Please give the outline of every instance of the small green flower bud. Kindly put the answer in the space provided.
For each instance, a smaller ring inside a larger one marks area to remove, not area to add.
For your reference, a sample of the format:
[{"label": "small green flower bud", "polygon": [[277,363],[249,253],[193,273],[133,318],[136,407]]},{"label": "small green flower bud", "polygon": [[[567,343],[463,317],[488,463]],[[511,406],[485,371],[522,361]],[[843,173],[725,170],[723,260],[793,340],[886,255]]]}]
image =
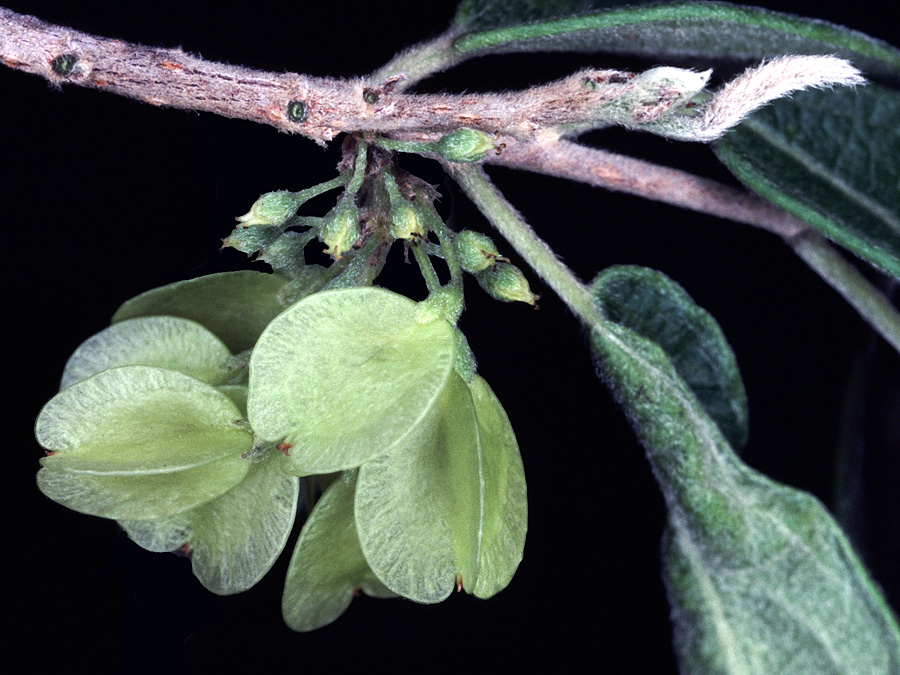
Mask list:
[{"label": "small green flower bud", "polygon": [[500,255],[491,238],[483,234],[469,230],[463,230],[455,236],[453,243],[459,265],[465,271],[473,274],[494,266],[497,262],[507,260]]},{"label": "small green flower bud", "polygon": [[287,191],[277,191],[263,194],[252,206],[248,213],[236,219],[244,226],[260,225],[275,226],[281,226],[294,215],[302,202],[299,194]]},{"label": "small green flower bud", "polygon": [[325,216],[318,238],[326,245],[325,251],[336,260],[341,259],[346,252],[350,250],[360,237],[360,232],[358,211],[356,207],[345,202],[340,204]]},{"label": "small green flower bud", "polygon": [[529,284],[522,272],[514,265],[501,262],[492,267],[486,269],[477,274],[476,278],[483,289],[494,298],[506,302],[518,301],[525,302],[534,306],[539,296],[531,292]]},{"label": "small green flower bud", "polygon": [[391,205],[390,214],[390,233],[394,238],[407,240],[415,238],[421,238],[425,236],[425,231],[422,226],[415,210],[412,206],[407,203],[396,203]]},{"label": "small green flower bud", "polygon": [[494,148],[494,139],[484,132],[467,128],[461,128],[443,136],[435,145],[435,151],[447,160],[454,162],[472,162],[480,160],[488,152]]},{"label": "small green flower bud", "polygon": [[238,225],[229,236],[222,240],[222,248],[234,248],[250,256],[257,252],[267,249],[281,234],[280,230],[267,226],[248,226]]}]

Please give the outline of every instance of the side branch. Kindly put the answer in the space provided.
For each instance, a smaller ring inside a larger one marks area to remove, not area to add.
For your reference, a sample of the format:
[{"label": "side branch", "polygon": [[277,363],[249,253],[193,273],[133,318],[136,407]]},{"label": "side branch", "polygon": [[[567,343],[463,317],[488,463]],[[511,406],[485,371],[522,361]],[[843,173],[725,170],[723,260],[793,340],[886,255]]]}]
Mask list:
[{"label": "side branch", "polygon": [[627,193],[734,221],[759,227],[790,241],[809,229],[806,224],[750,192],[682,171],[626,156],[564,140],[539,141],[531,143],[509,142],[499,155],[488,155],[486,162],[573,180],[608,189]]},{"label": "side branch", "polygon": [[[829,285],[835,290],[895,349],[900,353],[900,314],[887,297],[841,256],[829,242],[806,224],[752,193],[678,170],[553,138],[527,143],[517,143],[511,138],[500,155],[486,157],[486,162],[569,179],[612,190],[624,192],[758,227],[778,235]],[[542,277],[547,274],[538,268]]]}]

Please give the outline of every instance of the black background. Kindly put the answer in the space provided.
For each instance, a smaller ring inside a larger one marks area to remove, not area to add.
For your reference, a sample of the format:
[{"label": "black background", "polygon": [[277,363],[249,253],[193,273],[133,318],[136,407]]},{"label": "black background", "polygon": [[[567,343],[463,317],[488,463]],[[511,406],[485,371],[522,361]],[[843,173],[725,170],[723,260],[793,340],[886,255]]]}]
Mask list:
[{"label": "black background", "polygon": [[[287,555],[255,590],[219,599],[194,581],[188,560],[138,550],[111,522],[77,514],[46,500],[33,485],[41,451],[32,438],[33,419],[55,391],[66,358],[83,339],[104,328],[120,302],[152,287],[208,273],[254,266],[234,251],[217,252],[219,241],[261,192],[302,188],[332,177],[339,144],[324,151],[309,141],[246,122],[163,109],[72,86],[60,92],[39,78],[2,68],[0,74],[5,315],[5,428],[12,431],[7,485],[6,580],[17,600],[7,614],[25,633],[21,641],[38,671],[52,661],[107,672],[280,666],[294,669],[367,664],[399,669],[448,667],[517,669],[522,666],[595,664],[609,673],[674,673],[667,608],[657,560],[665,510],[640,446],[596,376],[578,323],[537,279],[541,310],[492,302],[472,283],[462,327],[517,431],[529,482],[530,523],[524,561],[509,588],[488,602],[460,594],[437,606],[359,598],[336,624],[311,634],[294,634],[281,624],[279,601]],[[895,607],[900,606],[898,480],[900,359],[872,336],[850,308],[774,236],[744,226],[563,181],[496,168],[489,172],[514,203],[575,271],[587,280],[608,264],[643,264],[666,272],[716,316],[736,351],[750,399],[751,440],[743,455],[748,464],[783,482],[811,491],[832,507],[842,406],[848,391],[865,397],[872,422],[865,434],[867,500],[858,507],[871,518],[860,536],[866,558]],[[385,62],[400,48],[436,34],[451,21],[455,2],[252,3],[232,12],[217,3],[100,3],[6,2],[9,8],[89,32],[152,45],[177,46],[211,59],[271,70],[335,76],[363,75]],[[655,63],[622,57],[535,55],[475,60],[421,85],[423,91],[514,88],[561,76],[587,65],[641,69]],[[729,181],[708,148],[609,130],[584,140]],[[896,31],[874,3],[772,3],[771,7],[834,20],[897,43]],[[489,225],[446,185],[436,164],[404,159],[406,167],[437,184],[457,210],[458,225],[486,231]],[[383,283],[421,298],[423,289],[414,269],[395,260]],[[870,374],[853,381],[857,362]]]}]

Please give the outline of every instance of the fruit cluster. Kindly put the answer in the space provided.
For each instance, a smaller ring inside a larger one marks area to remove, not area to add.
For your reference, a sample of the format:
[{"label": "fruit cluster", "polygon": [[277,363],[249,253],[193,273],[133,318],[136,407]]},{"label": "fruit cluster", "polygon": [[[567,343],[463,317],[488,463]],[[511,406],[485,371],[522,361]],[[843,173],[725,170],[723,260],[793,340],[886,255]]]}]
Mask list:
[{"label": "fruit cluster", "polygon": [[[123,304],[110,326],[80,345],[65,367],[60,391],[41,411],[35,429],[46,452],[37,481],[45,495],[74,510],[116,520],[140,546],[153,551],[181,551],[191,557],[195,574],[206,587],[219,594],[241,593],[259,581],[282,552],[293,526],[305,484],[307,516],[290,564],[282,605],[286,622],[295,630],[311,630],[337,619],[357,590],[379,597],[398,595],[423,603],[440,602],[456,587],[486,598],[508,585],[523,554],[527,512],[525,478],[515,437],[503,408],[475,368],[475,359],[456,323],[463,308],[462,273],[471,273],[494,298],[535,303],[522,273],[499,254],[489,238],[469,231],[453,234],[434,210],[435,189],[398,168],[394,154],[351,138],[337,178],[299,192],[274,191],[259,198],[224,243],[270,264],[275,273],[244,271],[212,275],[151,290]],[[422,303],[372,285],[394,240],[412,250],[430,292]],[[306,200],[338,187],[344,188],[334,208],[323,218],[296,215]],[[304,248],[315,239],[325,243],[331,266],[306,263]],[[444,257],[452,278],[442,285],[428,256]]]},{"label": "fruit cluster", "polygon": [[66,365],[61,390],[41,411],[36,428],[37,439],[48,450],[37,479],[40,489],[49,497],[74,510],[117,520],[138,544],[152,551],[189,551],[196,576],[212,591],[226,595],[250,588],[267,572],[283,549],[294,522],[303,477],[316,476],[329,485],[306,520],[291,561],[284,596],[284,619],[296,630],[310,630],[332,621],[345,609],[357,588],[377,597],[398,595],[420,602],[439,602],[457,586],[485,598],[506,587],[520,561],[526,528],[525,481],[517,445],[505,413],[486,383],[460,358],[459,331],[449,322],[419,310],[421,304],[382,288],[368,287],[315,292],[284,310],[277,298],[287,279],[273,274],[235,271],[157,288],[124,304],[109,327],[80,345]]}]

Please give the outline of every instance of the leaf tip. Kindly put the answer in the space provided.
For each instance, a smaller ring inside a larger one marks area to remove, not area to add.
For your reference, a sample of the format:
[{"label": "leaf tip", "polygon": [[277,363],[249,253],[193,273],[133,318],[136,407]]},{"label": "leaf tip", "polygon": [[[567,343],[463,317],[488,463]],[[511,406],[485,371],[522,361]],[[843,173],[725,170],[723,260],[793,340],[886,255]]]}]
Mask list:
[{"label": "leaf tip", "polygon": [[703,111],[695,140],[708,141],[715,140],[754,111],[774,100],[804,89],[840,86],[855,86],[866,82],[860,71],[847,60],[833,56],[810,56],[790,55],[777,58],[747,70],[719,90]]}]

